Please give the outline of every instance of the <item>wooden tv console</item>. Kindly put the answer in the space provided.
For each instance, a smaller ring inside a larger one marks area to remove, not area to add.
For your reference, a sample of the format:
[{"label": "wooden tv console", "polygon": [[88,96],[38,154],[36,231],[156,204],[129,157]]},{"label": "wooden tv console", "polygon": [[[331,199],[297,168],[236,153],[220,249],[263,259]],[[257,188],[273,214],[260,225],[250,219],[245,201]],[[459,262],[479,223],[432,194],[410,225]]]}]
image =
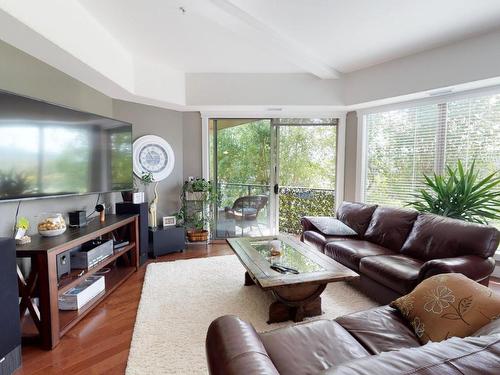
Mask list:
[{"label": "wooden tv console", "polygon": [[[29,275],[26,279],[18,268],[18,277],[20,297],[20,311],[23,340],[28,341],[36,340],[44,349],[53,349],[59,342],[61,337],[67,332],[138,269],[139,265],[138,246],[138,215],[107,215],[105,222],[101,223],[98,218],[93,219],[87,226],[80,228],[68,228],[64,234],[56,237],[43,237],[39,235],[33,235],[31,243],[16,246],[16,254],[18,258],[31,258],[31,270]],[[58,280],[56,256],[88,241],[100,238],[112,238],[113,233],[117,238],[129,240],[129,245],[115,251],[113,255],[103,260],[89,270],[71,270],[71,273]],[[105,275],[105,292],[100,294],[78,311],[63,311],[58,309],[58,296],[80,283],[86,278],[102,270],[104,268],[110,269]],[[34,300],[36,296],[39,300],[37,305]]]}]

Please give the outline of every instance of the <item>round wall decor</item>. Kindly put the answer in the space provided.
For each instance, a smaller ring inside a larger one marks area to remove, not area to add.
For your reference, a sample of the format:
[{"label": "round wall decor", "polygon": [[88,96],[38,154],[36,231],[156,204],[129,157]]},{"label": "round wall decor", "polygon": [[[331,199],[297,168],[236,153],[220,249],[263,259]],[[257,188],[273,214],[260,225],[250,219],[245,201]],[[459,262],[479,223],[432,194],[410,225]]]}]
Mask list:
[{"label": "round wall decor", "polygon": [[152,173],[155,181],[161,181],[170,175],[174,167],[175,159],[173,151],[170,145],[163,138],[153,135],[147,135],[141,137],[134,141],[133,146],[133,171],[136,176],[141,177],[143,173]]}]

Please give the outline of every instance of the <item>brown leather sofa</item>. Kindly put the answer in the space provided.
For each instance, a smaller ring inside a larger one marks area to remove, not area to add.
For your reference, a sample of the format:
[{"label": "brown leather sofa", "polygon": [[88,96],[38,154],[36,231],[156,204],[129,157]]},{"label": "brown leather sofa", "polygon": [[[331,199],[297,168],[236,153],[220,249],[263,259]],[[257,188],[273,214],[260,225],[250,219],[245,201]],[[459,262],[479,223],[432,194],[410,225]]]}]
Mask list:
[{"label": "brown leather sofa", "polygon": [[356,231],[357,236],[328,236],[321,232],[311,221],[310,217],[301,218],[303,230],[301,240],[360,274],[360,285],[366,294],[384,304],[410,292],[423,279],[440,273],[459,272],[480,283],[488,286],[489,278],[495,267],[493,256],[499,244],[500,234],[496,228],[411,210],[349,202],[343,202],[337,212],[336,218]]},{"label": "brown leather sofa", "polygon": [[234,316],[224,316],[215,320],[209,327],[206,342],[207,357],[210,374],[216,375],[243,374],[247,375],[256,374],[280,374],[367,375],[423,374],[428,375],[460,374],[487,375],[500,374],[500,319],[494,321],[465,339],[454,337],[441,342],[421,345],[412,330],[403,319],[397,310],[384,306],[348,315],[332,320],[318,320],[260,334],[249,324]]}]

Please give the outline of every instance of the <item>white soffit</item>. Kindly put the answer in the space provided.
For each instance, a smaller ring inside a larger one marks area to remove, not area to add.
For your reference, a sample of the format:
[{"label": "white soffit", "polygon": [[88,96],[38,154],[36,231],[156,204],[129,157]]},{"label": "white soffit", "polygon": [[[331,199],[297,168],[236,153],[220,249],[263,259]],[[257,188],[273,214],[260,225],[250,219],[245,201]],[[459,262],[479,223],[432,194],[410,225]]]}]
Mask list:
[{"label": "white soffit", "polygon": [[133,68],[133,58],[129,51],[122,47],[120,43],[83,8],[78,1],[72,0],[29,1],[9,0],[0,0],[0,6],[2,10],[21,22],[31,29],[93,69],[97,72],[107,77],[125,89],[132,90],[134,77]]},{"label": "white soffit", "polygon": [[27,0],[0,0],[0,38],[12,45],[114,98],[126,100],[132,100],[146,104],[159,105],[174,109],[185,104],[185,74],[164,64],[159,64],[139,56],[135,56],[121,44],[119,40],[112,35],[76,0],[49,0],[45,1]]}]

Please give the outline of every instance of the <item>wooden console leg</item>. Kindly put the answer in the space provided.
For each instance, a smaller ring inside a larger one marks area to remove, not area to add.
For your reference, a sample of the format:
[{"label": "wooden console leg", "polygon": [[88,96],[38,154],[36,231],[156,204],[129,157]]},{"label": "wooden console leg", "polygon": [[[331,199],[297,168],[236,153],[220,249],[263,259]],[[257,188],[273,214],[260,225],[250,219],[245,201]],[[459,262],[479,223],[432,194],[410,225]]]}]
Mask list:
[{"label": "wooden console leg", "polygon": [[245,271],[245,278],[244,285],[246,286],[250,286],[255,284],[255,283],[247,271]]},{"label": "wooden console leg", "polygon": [[49,350],[54,348],[58,344],[60,339],[59,326],[59,320],[57,280],[56,257],[54,253],[43,254],[35,257],[39,273],[39,300],[41,320],[41,327],[40,334],[42,347]]}]

